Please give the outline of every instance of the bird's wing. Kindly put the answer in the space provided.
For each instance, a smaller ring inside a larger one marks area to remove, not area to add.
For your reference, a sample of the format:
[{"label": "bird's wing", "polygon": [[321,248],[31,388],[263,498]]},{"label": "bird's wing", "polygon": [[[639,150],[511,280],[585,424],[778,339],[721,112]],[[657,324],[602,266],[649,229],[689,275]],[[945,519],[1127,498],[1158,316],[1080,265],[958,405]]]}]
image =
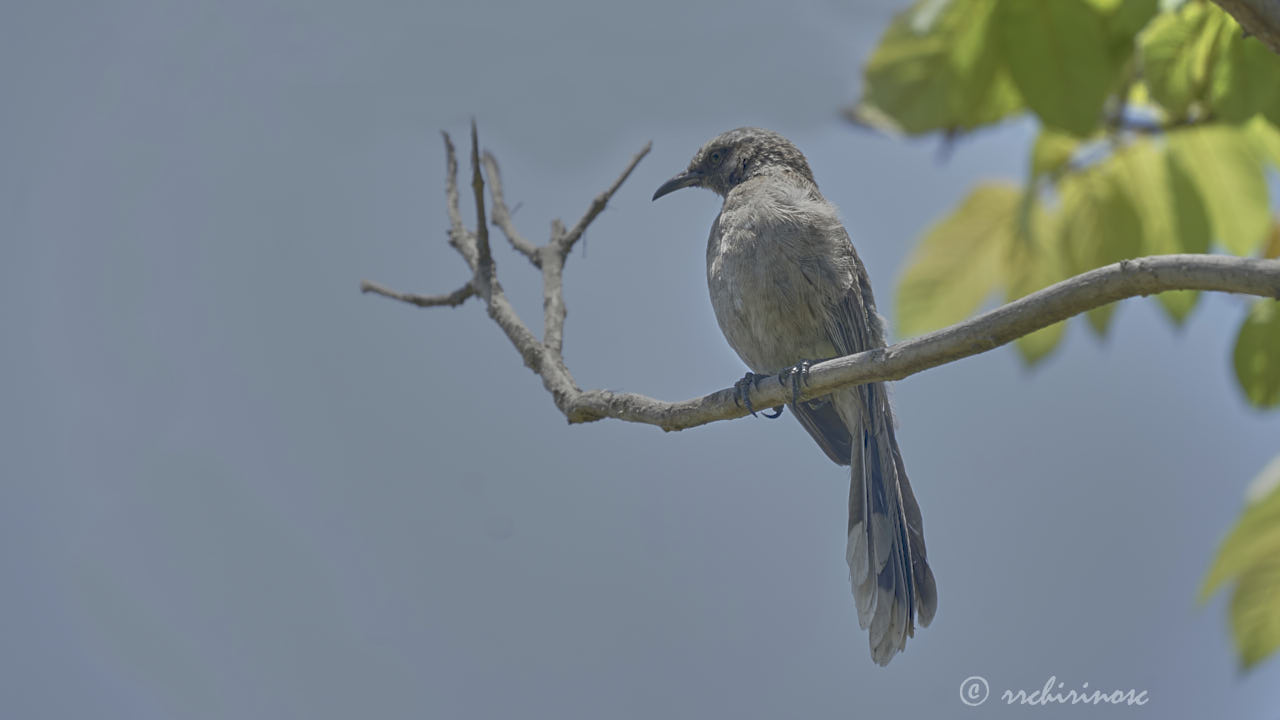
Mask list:
[{"label": "bird's wing", "polygon": [[803,401],[797,405],[788,404],[799,421],[831,460],[839,465],[850,465],[852,438],[832,403],[826,400],[815,407],[807,401]]}]

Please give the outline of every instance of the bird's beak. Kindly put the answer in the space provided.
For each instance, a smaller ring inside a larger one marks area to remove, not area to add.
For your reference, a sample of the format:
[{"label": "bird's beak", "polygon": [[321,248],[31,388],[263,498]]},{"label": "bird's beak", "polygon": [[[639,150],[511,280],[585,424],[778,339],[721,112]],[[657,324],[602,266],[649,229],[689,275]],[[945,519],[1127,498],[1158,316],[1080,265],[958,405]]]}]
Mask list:
[{"label": "bird's beak", "polygon": [[655,200],[676,190],[701,184],[703,176],[701,172],[694,170],[688,170],[678,174],[660,186],[653,195],[652,200]]}]

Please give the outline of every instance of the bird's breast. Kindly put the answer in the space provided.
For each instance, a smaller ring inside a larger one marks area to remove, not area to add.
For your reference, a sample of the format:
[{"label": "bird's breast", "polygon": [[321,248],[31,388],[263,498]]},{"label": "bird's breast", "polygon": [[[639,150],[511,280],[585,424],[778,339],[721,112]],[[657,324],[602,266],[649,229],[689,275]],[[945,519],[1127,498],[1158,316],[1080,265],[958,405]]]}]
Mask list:
[{"label": "bird's breast", "polygon": [[761,221],[747,213],[722,212],[712,230],[707,253],[708,286],[716,318],[729,344],[753,371],[763,373],[777,372],[802,360],[830,357],[836,354],[828,336],[826,315],[834,290],[814,280],[813,268],[820,264],[817,259],[805,256],[804,242],[796,242],[796,228]]}]

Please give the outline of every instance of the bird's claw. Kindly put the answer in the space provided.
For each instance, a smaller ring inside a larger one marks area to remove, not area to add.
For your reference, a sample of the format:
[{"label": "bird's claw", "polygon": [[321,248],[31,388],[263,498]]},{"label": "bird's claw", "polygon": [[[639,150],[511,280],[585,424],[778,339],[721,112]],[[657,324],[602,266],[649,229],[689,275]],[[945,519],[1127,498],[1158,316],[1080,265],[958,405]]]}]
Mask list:
[{"label": "bird's claw", "polygon": [[[758,389],[758,385],[761,379],[769,376],[748,372],[744,377],[735,383],[735,403],[744,408],[754,417],[758,417],[750,398],[751,389]],[[782,414],[782,405],[773,408],[775,414],[771,415],[764,411],[760,411],[766,418],[775,419]]]},{"label": "bird's claw", "polygon": [[744,377],[735,383],[735,404],[745,408],[753,417],[757,416],[750,399],[750,391],[753,385],[758,384],[758,377],[755,373],[747,372]]},{"label": "bird's claw", "polygon": [[785,384],[790,383],[792,394],[792,405],[798,405],[802,388],[808,381],[809,370],[813,363],[809,360],[802,360],[793,366],[782,371],[778,376],[779,382]]}]

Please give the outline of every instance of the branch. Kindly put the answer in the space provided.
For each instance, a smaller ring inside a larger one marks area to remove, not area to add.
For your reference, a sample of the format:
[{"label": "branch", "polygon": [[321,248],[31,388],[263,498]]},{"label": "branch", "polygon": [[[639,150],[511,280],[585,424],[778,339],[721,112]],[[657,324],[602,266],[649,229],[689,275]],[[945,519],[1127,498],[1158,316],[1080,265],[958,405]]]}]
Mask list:
[{"label": "branch", "polygon": [[421,307],[445,306],[456,307],[475,295],[475,289],[470,281],[451,293],[440,295],[422,295],[398,292],[368,281],[361,281],[361,293],[372,293]]},{"label": "branch", "polygon": [[1280,0],[1214,0],[1221,8],[1234,17],[1247,35],[1256,37],[1270,48],[1275,53],[1280,54]]},{"label": "branch", "polygon": [[[1098,268],[1066,280],[964,322],[894,345],[813,364],[801,399],[819,397],[838,389],[869,382],[898,380],[923,371],[999,347],[1025,335],[1091,309],[1126,298],[1173,290],[1201,290],[1239,293],[1280,299],[1280,259],[1259,259],[1228,256],[1183,254],[1143,257]],[[745,410],[735,405],[733,387],[701,397],[671,404],[634,394],[605,391],[586,391],[572,407],[577,412],[567,414],[571,422],[583,422],[608,417],[655,425],[667,430],[678,430],[745,415]],[[774,377],[762,382],[751,398],[755,407],[772,407],[790,401],[789,387]]]},{"label": "branch", "polygon": [[474,268],[476,264],[474,246],[470,239],[470,233],[466,230],[462,220],[459,208],[459,198],[456,180],[457,172],[457,165],[455,149],[448,134],[442,132],[446,153],[446,203],[451,224],[448,235],[450,244],[461,254],[468,265]]},{"label": "branch", "polygon": [[513,248],[525,256],[536,266],[540,266],[541,261],[538,255],[538,248],[522,236],[515,227],[504,198],[499,171],[496,160],[492,154],[487,151],[482,154],[486,172],[490,182],[490,191],[493,202],[492,218],[494,223],[501,229]]},{"label": "branch", "polygon": [[608,201],[616,192],[645,155],[651,150],[651,142],[645,145],[633,158],[621,174],[608,189],[596,196],[582,218],[567,233],[562,233],[561,243],[563,247],[563,251],[567,254],[581,237],[586,228],[599,214],[605,207]]},{"label": "branch", "polygon": [[[841,388],[871,382],[896,380],[1004,345],[1020,337],[1073,316],[1122,299],[1174,290],[1220,291],[1280,299],[1280,259],[1258,259],[1229,256],[1184,254],[1142,257],[1102,267],[1068,279],[959,324],[901,343],[813,364],[801,399],[820,397]],[[564,262],[575,241],[600,212],[650,148],[647,144],[630,162],[614,183],[596,198],[572,231],[555,220],[548,243],[536,247],[533,256],[511,243],[543,272],[545,336],[540,342],[523,323],[503,293],[490,259],[487,277],[476,243],[487,236],[484,216],[479,214],[477,231],[467,231],[458,219],[450,233],[450,242],[462,252],[474,272],[472,280],[450,295],[424,296],[398,293],[366,281],[361,289],[421,306],[457,305],[474,293],[485,301],[489,316],[501,327],[528,367],[541,377],[546,388],[571,424],[613,418],[677,430],[747,415],[737,403],[732,386],[699,398],[671,403],[636,394],[578,388],[562,358],[564,311],[562,277]],[[790,387],[773,378],[763,380],[751,395],[756,407],[781,406],[790,400]],[[460,218],[452,144],[445,135],[449,174],[445,191],[451,218]],[[511,226],[509,215],[499,223],[497,214],[505,212],[497,163],[485,160],[494,202],[495,224]],[[472,129],[473,182],[478,208],[482,210],[484,181],[479,171],[478,144]]]},{"label": "branch", "polygon": [[477,251],[476,281],[483,283],[482,288],[490,282],[495,274],[489,241],[484,202],[484,182],[481,174],[476,124],[473,118],[471,125],[471,151],[472,185],[477,216],[477,223],[473,234]]},{"label": "branch", "polygon": [[446,202],[450,219],[449,242],[464,258],[472,272],[472,278],[461,289],[446,295],[420,295],[395,291],[368,281],[361,282],[362,292],[370,292],[422,307],[446,305],[456,306],[474,294],[484,301],[489,315],[499,326],[522,357],[524,364],[540,376],[557,405],[567,415],[583,392],[575,383],[562,358],[564,311],[562,276],[564,264],[574,244],[602,210],[651,147],[648,143],[631,160],[617,179],[603,192],[594,199],[581,220],[568,232],[558,220],[553,222],[551,236],[545,245],[535,246],[524,238],[515,227],[504,199],[498,165],[490,153],[484,153],[483,163],[493,201],[493,222],[499,226],[514,248],[542,270],[544,290],[544,337],[540,342],[519,317],[500,285],[490,248],[484,198],[485,185],[475,121],[471,125],[471,147],[472,185],[477,221],[474,231],[463,226],[457,182],[457,163],[455,149],[448,134],[443,132],[446,154]]},{"label": "branch", "polygon": [[562,222],[558,219],[552,221],[551,232],[551,240],[539,253],[538,265],[544,270],[544,342],[557,353],[561,353],[563,345],[563,328],[567,311],[563,301],[563,269],[567,254],[563,241],[566,232]]}]

